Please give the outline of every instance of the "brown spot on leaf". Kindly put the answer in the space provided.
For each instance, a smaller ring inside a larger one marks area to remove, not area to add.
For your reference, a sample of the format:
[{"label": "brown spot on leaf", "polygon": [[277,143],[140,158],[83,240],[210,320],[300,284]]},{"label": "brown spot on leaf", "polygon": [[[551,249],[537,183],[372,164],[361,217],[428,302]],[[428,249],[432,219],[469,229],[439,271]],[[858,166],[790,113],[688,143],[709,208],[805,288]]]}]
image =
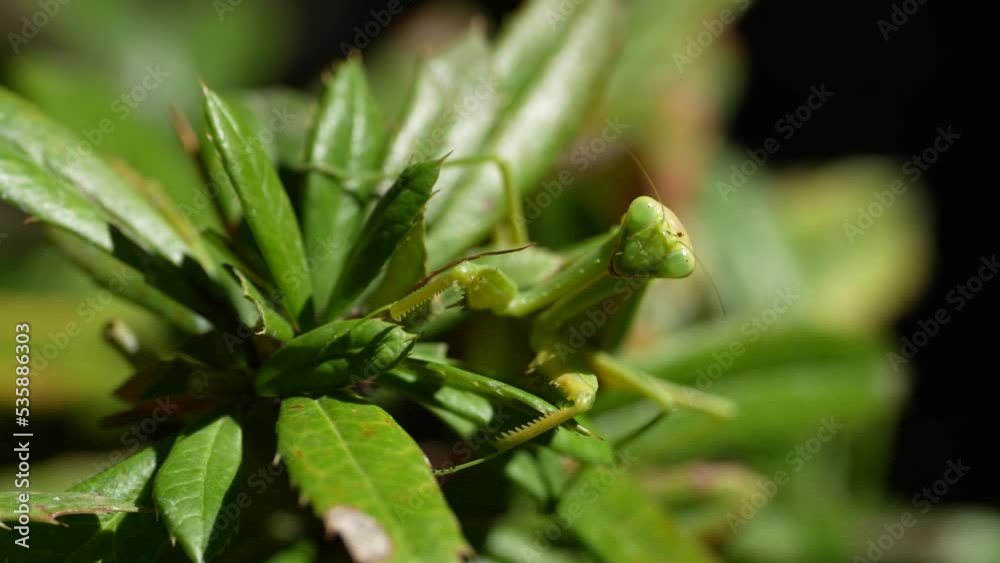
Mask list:
[{"label": "brown spot on leaf", "polygon": [[324,527],[328,537],[340,536],[355,563],[379,563],[389,559],[393,551],[393,546],[392,542],[381,525],[370,515],[353,507],[341,506],[336,506],[327,510],[323,516]]},{"label": "brown spot on leaf", "polygon": [[289,407],[289,410],[301,410],[305,407],[301,404],[294,404]]},{"label": "brown spot on leaf", "polygon": [[292,451],[292,455],[297,458],[301,458],[303,456],[303,452],[299,449],[296,449]]}]

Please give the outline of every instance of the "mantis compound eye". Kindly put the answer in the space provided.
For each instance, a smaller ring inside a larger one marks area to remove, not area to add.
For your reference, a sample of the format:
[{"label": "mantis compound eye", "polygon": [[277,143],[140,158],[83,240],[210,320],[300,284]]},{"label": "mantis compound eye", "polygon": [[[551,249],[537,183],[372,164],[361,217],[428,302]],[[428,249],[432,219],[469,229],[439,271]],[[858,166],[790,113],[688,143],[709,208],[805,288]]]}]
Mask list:
[{"label": "mantis compound eye", "polygon": [[611,258],[610,270],[613,275],[623,277],[681,278],[690,275],[695,269],[696,261],[686,237],[686,231],[674,213],[658,201],[646,196],[641,196],[632,202],[622,219],[619,242]]}]

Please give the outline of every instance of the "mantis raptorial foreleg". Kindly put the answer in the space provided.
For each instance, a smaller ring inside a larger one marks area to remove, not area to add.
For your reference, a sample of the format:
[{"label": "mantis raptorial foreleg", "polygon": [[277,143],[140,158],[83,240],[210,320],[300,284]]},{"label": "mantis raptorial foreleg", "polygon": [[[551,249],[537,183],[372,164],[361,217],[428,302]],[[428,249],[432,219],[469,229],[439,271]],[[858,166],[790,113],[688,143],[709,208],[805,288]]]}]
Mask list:
[{"label": "mantis raptorial foreleg", "polygon": [[491,441],[492,445],[500,451],[505,451],[570,421],[591,409],[595,401],[597,390],[597,380],[592,374],[573,372],[565,372],[554,376],[549,376],[548,382],[557,389],[560,394],[565,400],[565,404],[555,411],[537,418],[516,428],[504,432]]}]

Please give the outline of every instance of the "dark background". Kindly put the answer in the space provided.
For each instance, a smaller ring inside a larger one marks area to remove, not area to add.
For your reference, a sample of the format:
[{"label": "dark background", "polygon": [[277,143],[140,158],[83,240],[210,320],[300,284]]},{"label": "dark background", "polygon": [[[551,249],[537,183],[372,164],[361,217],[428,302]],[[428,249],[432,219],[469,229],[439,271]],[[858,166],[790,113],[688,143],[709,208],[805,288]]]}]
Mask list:
[{"label": "dark background", "polygon": [[[924,175],[932,200],[937,262],[929,287],[916,307],[897,322],[898,338],[910,337],[941,308],[949,306],[946,295],[977,272],[982,257],[991,257],[997,251],[995,184],[985,181],[984,160],[977,157],[974,126],[987,120],[980,100],[990,90],[973,85],[975,74],[964,65],[985,51],[974,47],[969,39],[981,34],[960,4],[928,0],[885,40],[876,22],[891,19],[895,2],[860,0],[832,3],[756,0],[738,29],[750,49],[750,81],[742,106],[730,128],[732,137],[746,146],[758,146],[773,132],[775,120],[804,99],[811,86],[825,84],[837,96],[768,166],[817,161],[856,154],[887,154],[902,162],[931,145],[940,126],[962,136]],[[972,467],[941,502],[1000,504],[1000,482],[995,477],[1000,467],[991,459],[999,441],[994,433],[998,398],[989,391],[996,374],[995,362],[982,360],[996,339],[996,326],[991,324],[999,280],[990,282],[923,347],[912,360],[916,381],[897,436],[889,486],[897,494],[907,499],[943,476],[949,459]],[[306,32],[284,81],[295,86],[305,85],[339,53],[340,40],[351,41],[353,27],[370,21],[369,10],[385,7],[382,1],[331,2],[301,0]],[[495,20],[515,8],[518,3],[510,0],[481,0],[478,5]],[[984,61],[991,72],[996,64]]]}]

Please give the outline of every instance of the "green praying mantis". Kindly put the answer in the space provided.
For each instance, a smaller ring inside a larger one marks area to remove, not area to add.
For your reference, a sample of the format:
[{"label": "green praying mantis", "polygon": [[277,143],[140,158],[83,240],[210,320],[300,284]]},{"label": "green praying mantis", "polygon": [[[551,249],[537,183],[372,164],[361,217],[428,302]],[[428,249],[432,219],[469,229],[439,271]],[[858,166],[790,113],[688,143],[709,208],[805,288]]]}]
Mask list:
[{"label": "green praying mantis", "polygon": [[[452,263],[427,276],[413,291],[399,299],[368,314],[369,318],[387,314],[393,322],[401,323],[418,308],[455,287],[463,294],[462,302],[468,309],[487,311],[502,317],[531,317],[530,344],[536,354],[526,373],[554,389],[560,404],[528,422],[493,436],[490,441],[495,453],[437,473],[450,473],[483,462],[563,425],[587,436],[595,433],[573,420],[593,408],[600,379],[654,400],[664,414],[681,405],[725,419],[733,413],[729,401],[686,387],[671,384],[627,366],[609,353],[587,345],[575,347],[567,345],[565,335],[576,319],[595,306],[612,312],[625,300],[639,298],[645,285],[657,279],[677,279],[691,276],[698,264],[687,231],[675,213],[657,199],[641,195],[631,202],[618,224],[605,235],[595,238],[567,257],[526,244],[513,250],[485,252]],[[524,243],[524,232],[519,197],[503,176],[513,242]],[[503,163],[492,158],[454,160],[450,165],[463,165],[492,162],[504,171]],[[450,381],[469,376],[459,370],[450,374]]]}]

